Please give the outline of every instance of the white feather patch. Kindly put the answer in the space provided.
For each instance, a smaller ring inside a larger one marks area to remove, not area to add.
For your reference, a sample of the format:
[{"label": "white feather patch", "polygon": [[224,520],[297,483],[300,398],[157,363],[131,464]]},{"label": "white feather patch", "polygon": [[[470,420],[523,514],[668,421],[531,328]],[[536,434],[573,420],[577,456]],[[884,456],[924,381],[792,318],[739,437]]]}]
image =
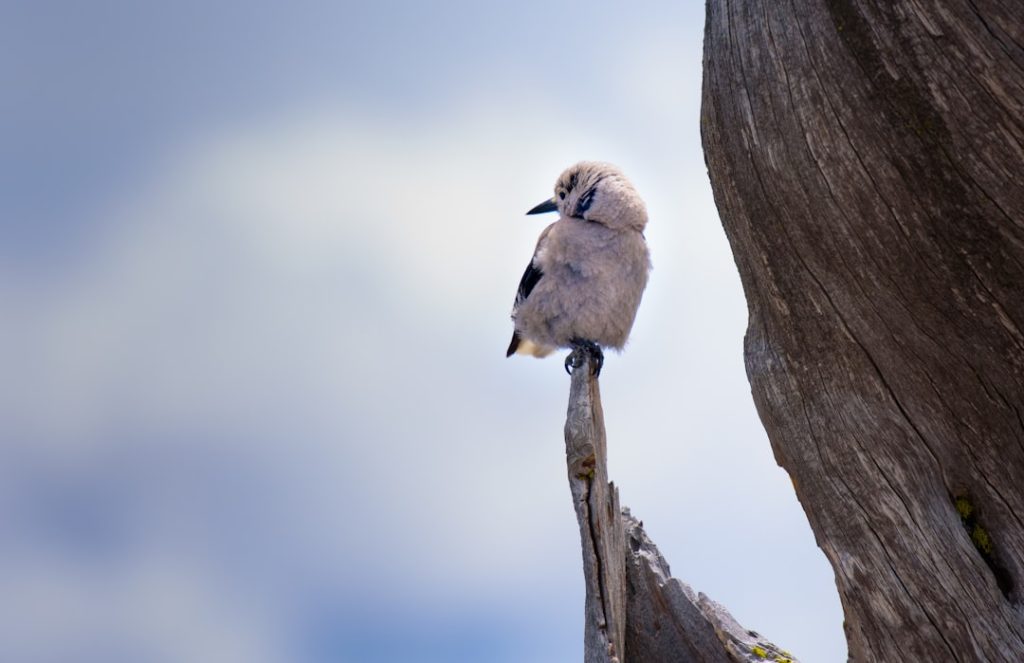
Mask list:
[{"label": "white feather patch", "polygon": [[515,354],[528,355],[539,358],[545,357],[555,351],[555,348],[538,344],[526,339],[521,339]]}]

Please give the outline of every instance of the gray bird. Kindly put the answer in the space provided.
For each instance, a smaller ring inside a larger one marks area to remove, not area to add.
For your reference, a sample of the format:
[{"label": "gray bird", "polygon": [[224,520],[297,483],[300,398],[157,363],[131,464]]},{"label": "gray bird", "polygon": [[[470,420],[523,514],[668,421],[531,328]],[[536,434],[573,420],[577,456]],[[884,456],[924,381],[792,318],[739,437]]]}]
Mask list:
[{"label": "gray bird", "polygon": [[584,354],[591,355],[594,373],[599,375],[603,361],[602,347],[621,349],[627,340],[648,278],[650,259],[643,232],[647,222],[646,207],[633,186],[614,165],[597,162],[580,162],[564,171],[556,181],[554,197],[527,211],[528,215],[557,211],[561,217],[541,233],[533,256],[522,277],[512,311],[514,330],[506,356],[521,353],[543,358],[558,348],[571,348],[572,352],[565,360],[566,371],[581,366]]}]

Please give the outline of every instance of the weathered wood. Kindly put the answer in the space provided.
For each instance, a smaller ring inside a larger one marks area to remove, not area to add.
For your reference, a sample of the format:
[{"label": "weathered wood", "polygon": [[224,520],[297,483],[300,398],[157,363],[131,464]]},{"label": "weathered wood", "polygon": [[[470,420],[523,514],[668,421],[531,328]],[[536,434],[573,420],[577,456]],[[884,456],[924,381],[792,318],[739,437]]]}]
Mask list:
[{"label": "weathered wood", "polygon": [[627,538],[626,569],[627,582],[625,656],[631,662],[650,662],[725,663],[774,661],[778,663],[796,663],[793,655],[769,642],[756,632],[743,629],[725,608],[702,594],[696,595],[688,585],[672,577],[667,563],[642,528],[642,524],[625,509],[622,514]]},{"label": "weathered wood", "polygon": [[625,621],[625,541],[616,487],[608,482],[605,431],[597,377],[591,375],[589,359],[572,374],[565,433],[568,477],[581,537],[586,594],[585,605],[585,663],[622,663]]},{"label": "weathered wood", "polygon": [[642,524],[619,507],[618,490],[608,480],[605,432],[598,380],[590,374],[589,360],[573,372],[565,429],[568,477],[580,531],[586,594],[585,607],[584,659],[586,663],[672,663],[677,662],[710,663],[750,662],[768,660],[790,663],[795,659],[754,632],[743,629],[722,607],[670,576],[668,565],[642,529]]},{"label": "weathered wood", "polygon": [[740,272],[750,312],[744,353],[753,395],[779,464],[788,470],[817,539],[835,571],[852,659],[860,661],[1024,661],[1024,613],[1019,606],[1024,557],[1024,51],[1024,10],[1017,0],[710,0],[706,8],[702,137],[715,199]]}]

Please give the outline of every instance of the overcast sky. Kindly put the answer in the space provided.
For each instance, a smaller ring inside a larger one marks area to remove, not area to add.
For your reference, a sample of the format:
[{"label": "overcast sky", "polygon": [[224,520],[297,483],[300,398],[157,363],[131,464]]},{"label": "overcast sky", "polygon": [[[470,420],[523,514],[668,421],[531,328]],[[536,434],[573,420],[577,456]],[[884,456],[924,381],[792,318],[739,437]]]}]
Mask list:
[{"label": "overcast sky", "polygon": [[845,660],[841,612],[832,574],[756,416],[741,359],[747,307],[713,202],[699,141],[703,2],[474,3],[412,3],[16,3],[0,20],[0,339],[0,659],[23,661],[565,662],[582,654],[583,589],[578,534],[566,480],[562,432],[569,382],[560,357],[505,359],[513,293],[546,218],[523,213],[548,196],[560,171],[581,158],[621,165],[648,203],[653,273],[626,352],[608,357],[601,379],[612,477],[681,580],[727,606],[739,620],[809,662]]}]

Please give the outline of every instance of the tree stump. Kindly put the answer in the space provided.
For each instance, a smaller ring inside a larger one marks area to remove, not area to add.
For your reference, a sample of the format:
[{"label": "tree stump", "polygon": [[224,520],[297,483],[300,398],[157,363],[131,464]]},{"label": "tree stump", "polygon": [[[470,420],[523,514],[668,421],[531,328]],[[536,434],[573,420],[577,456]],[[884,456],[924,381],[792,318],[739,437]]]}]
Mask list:
[{"label": "tree stump", "polygon": [[584,574],[586,586],[585,619],[585,663],[622,663],[625,623],[625,538],[616,489],[608,480],[606,442],[598,379],[591,374],[589,358],[572,376],[565,432],[568,478],[581,535]]},{"label": "tree stump", "polygon": [[605,428],[597,378],[591,375],[589,360],[572,374],[565,433],[568,477],[581,538],[586,597],[585,606],[584,663],[723,663],[773,661],[780,663],[794,663],[796,659],[755,632],[743,629],[724,608],[671,576],[667,563],[628,509],[620,510],[617,489],[608,480]]}]

